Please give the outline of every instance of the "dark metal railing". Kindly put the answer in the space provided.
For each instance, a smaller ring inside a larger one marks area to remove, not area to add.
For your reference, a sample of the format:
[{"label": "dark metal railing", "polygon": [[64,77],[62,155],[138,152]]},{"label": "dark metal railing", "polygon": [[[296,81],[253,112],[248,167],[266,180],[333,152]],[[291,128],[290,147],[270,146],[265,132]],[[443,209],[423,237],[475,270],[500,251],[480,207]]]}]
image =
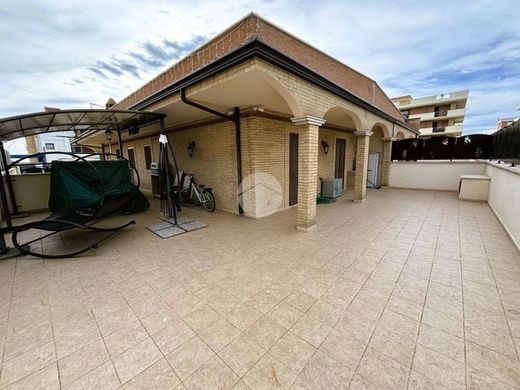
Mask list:
[{"label": "dark metal railing", "polygon": [[457,137],[433,137],[429,139],[405,139],[398,141],[392,142],[392,160],[412,161],[423,160],[450,160],[473,159],[491,159],[494,151],[494,135],[475,134],[470,135]]}]

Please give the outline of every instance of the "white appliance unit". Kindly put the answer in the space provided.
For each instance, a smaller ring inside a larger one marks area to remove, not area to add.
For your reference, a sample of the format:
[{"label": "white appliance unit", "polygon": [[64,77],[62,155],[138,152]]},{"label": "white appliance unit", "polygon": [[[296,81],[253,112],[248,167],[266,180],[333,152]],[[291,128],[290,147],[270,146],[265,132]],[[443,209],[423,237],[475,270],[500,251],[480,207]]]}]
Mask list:
[{"label": "white appliance unit", "polygon": [[380,188],[379,177],[379,164],[380,152],[370,152],[368,158],[368,162],[367,183],[367,187],[372,188]]},{"label": "white appliance unit", "polygon": [[327,178],[322,180],[321,196],[325,198],[337,198],[343,194],[343,179],[339,178]]}]

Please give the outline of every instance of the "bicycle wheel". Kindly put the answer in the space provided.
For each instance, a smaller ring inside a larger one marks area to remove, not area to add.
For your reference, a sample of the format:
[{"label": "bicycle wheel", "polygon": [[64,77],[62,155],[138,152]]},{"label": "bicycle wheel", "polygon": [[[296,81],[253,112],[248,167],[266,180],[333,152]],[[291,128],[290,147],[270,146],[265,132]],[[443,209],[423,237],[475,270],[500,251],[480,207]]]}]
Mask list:
[{"label": "bicycle wheel", "polygon": [[203,199],[202,205],[206,211],[210,212],[214,211],[216,206],[214,196],[211,191],[207,190],[204,190],[202,194]]}]

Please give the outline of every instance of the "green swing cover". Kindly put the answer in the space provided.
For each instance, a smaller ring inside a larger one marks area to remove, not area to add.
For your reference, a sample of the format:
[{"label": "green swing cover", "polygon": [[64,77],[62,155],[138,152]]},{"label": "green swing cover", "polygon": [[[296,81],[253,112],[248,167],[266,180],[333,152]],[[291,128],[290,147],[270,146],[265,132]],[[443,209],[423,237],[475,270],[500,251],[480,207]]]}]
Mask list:
[{"label": "green swing cover", "polygon": [[104,194],[104,203],[117,201],[127,196],[129,200],[125,205],[121,212],[133,213],[146,210],[150,205],[145,197],[131,181],[131,173],[127,160],[98,161],[92,161],[53,161],[52,166],[50,187],[49,208],[51,212],[68,212],[97,207],[102,203]]}]

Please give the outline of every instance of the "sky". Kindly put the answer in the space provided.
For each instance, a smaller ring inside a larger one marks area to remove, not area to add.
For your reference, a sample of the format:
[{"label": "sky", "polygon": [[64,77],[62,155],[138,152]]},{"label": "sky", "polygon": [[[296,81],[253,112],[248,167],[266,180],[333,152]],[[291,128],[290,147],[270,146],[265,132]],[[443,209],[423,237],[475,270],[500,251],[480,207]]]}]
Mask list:
[{"label": "sky", "polygon": [[494,128],[497,118],[520,116],[516,108],[520,101],[520,24],[516,18],[520,9],[519,1],[381,1],[375,0],[353,1],[217,1],[113,0],[109,1],[43,0],[0,0],[0,118],[42,110],[44,106],[64,108],[85,108],[102,106],[110,96],[118,101],[247,14],[253,11],[321,50],[377,81],[389,97],[406,94],[418,97],[468,89],[469,93],[464,133],[476,133]]}]

